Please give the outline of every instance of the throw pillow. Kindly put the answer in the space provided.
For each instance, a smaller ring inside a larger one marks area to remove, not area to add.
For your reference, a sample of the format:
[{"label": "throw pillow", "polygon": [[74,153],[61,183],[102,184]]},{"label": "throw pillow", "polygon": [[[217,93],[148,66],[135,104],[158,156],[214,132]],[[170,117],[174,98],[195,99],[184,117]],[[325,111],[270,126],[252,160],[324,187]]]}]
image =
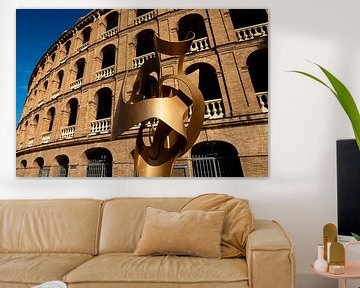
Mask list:
[{"label": "throw pillow", "polygon": [[138,256],[151,255],[189,255],[210,258],[221,258],[221,253],[220,243],[225,213],[224,211],[197,211],[191,210],[183,212],[170,212],[150,207],[146,208],[144,225],[141,237],[133,254]]},{"label": "throw pillow", "polygon": [[241,257],[246,255],[246,243],[248,234],[254,230],[254,218],[248,204],[248,200],[241,200],[225,194],[203,194],[191,200],[182,207],[181,211],[196,210],[200,210],[215,211],[220,210],[225,211],[225,217],[221,243],[222,251],[222,258]]}]

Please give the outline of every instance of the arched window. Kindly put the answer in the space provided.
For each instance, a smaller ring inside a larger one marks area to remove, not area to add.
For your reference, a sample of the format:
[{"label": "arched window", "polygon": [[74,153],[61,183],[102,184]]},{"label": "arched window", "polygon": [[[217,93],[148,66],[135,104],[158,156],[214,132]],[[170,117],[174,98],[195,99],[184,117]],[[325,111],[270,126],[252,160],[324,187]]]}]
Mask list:
[{"label": "arched window", "polygon": [[80,58],[82,59],[77,60],[75,65],[76,65],[77,72],[76,76],[76,80],[80,80],[79,79],[83,78],[84,74],[85,64],[85,60],[84,58]]},{"label": "arched window", "polygon": [[154,31],[150,29],[146,29],[138,33],[136,39],[137,37],[136,56],[143,56],[141,55],[147,54],[154,51],[153,42],[154,44]]},{"label": "arched window", "polygon": [[112,160],[113,162],[112,156],[110,151],[104,148],[94,148],[85,152],[86,155],[88,160],[87,173],[87,177],[111,177],[112,175]]},{"label": "arched window", "polygon": [[195,35],[195,39],[199,39],[201,38],[208,37],[204,20],[202,16],[198,14],[190,14],[181,18],[178,23],[178,37],[179,41],[183,41],[183,40],[187,39],[188,33],[192,31]]},{"label": "arched window", "polygon": [[48,85],[48,81],[47,80],[45,81],[43,87],[44,85],[44,91],[47,91]]},{"label": "arched window", "polygon": [[139,93],[145,96],[145,98],[150,98],[154,95],[158,95],[158,83],[155,77],[151,75],[148,75],[146,79],[142,82],[142,85]]},{"label": "arched window", "polygon": [[51,59],[53,63],[54,63],[56,55],[55,51],[51,56]]},{"label": "arched window", "polygon": [[61,89],[63,81],[64,73],[64,71],[62,70],[60,70],[57,75],[58,81],[58,89]]},{"label": "arched window", "polygon": [[236,29],[237,29],[251,26],[268,22],[268,16],[266,10],[262,9],[231,9],[229,10],[231,19],[235,30]]},{"label": "arched window", "polygon": [[102,88],[96,93],[97,99],[97,111],[96,118],[97,120],[111,117],[112,103],[112,90],[108,88]]},{"label": "arched window", "polygon": [[115,65],[115,53],[116,49],[114,45],[112,44],[105,46],[101,51],[102,60],[102,64],[101,69],[104,69],[111,66]]},{"label": "arched window", "polygon": [[24,158],[20,163],[20,168],[22,169],[26,169],[27,167],[27,162]]},{"label": "arched window", "polygon": [[37,93],[37,90],[35,90],[34,95],[35,97]]},{"label": "arched window", "polygon": [[220,118],[224,116],[224,109],[222,101],[222,97],[220,88],[216,72],[213,66],[209,64],[205,63],[195,63],[187,68],[185,71],[186,75],[192,73],[198,70],[199,76],[199,88],[203,95],[205,102],[205,119],[213,119]]},{"label": "arched window", "polygon": [[90,40],[91,31],[91,27],[85,27],[87,28],[83,29],[82,33],[83,39],[83,44],[88,43]]},{"label": "arched window", "polygon": [[68,177],[69,160],[68,156],[64,155],[60,155],[56,157],[56,160],[59,166],[59,172],[58,176],[61,177]]},{"label": "arched window", "polygon": [[39,119],[39,114],[36,114],[34,117],[34,126],[36,127],[38,125]]},{"label": "arched window", "polygon": [[247,64],[252,83],[254,88],[255,92],[264,92],[268,91],[268,49],[264,48],[266,49],[261,49],[254,52],[250,54],[247,60]]},{"label": "arched window", "polygon": [[78,108],[78,100],[75,98],[73,98],[69,100],[68,105],[70,113],[69,114],[68,126],[76,125],[77,116]]},{"label": "arched window", "polygon": [[68,55],[70,51],[71,43],[70,39],[69,42],[68,40],[65,44],[65,51],[66,55]]},{"label": "arched window", "polygon": [[209,141],[207,142],[202,142],[193,146],[191,154],[192,158],[193,174],[196,177],[244,177],[239,157],[236,148],[232,145],[226,142],[218,141]]},{"label": "arched window", "polygon": [[53,107],[51,107],[48,112],[49,125],[48,130],[50,132],[52,131],[54,122],[55,114],[55,108]]},{"label": "arched window", "polygon": [[45,167],[44,166],[44,159],[41,157],[37,157],[39,158],[36,158],[34,162],[35,166],[37,166],[39,170],[38,171],[38,177],[48,177],[49,175],[49,168]]},{"label": "arched window", "polygon": [[39,114],[36,114],[34,117],[33,123],[35,124],[33,124],[34,126],[33,128],[34,134],[35,135],[38,125],[39,121]]},{"label": "arched window", "polygon": [[217,99],[221,99],[221,93],[219,84],[216,72],[214,67],[209,64],[205,63],[195,63],[190,66],[185,70],[185,74],[189,74],[197,70],[199,70],[199,88],[203,95],[205,101],[208,100]]},{"label": "arched window", "polygon": [[117,11],[114,11],[110,13],[106,16],[106,31],[110,30],[118,26],[118,20],[119,16]]}]

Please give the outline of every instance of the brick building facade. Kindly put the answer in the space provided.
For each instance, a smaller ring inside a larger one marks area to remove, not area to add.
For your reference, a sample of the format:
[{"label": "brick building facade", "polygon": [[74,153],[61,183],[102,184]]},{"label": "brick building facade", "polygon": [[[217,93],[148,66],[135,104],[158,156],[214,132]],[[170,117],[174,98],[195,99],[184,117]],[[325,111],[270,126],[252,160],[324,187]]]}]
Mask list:
[{"label": "brick building facade", "polygon": [[[189,31],[194,31],[195,37],[190,52],[185,56],[184,69],[189,73],[199,68],[199,87],[205,98],[205,116],[203,128],[193,148],[176,162],[172,176],[268,176],[268,162],[268,16],[266,10],[209,10],[205,9],[177,10],[171,9],[131,10],[94,10],[80,19],[72,28],[63,33],[46,52],[35,67],[29,81],[28,93],[16,133],[16,176],[134,176],[133,153],[138,126],[134,127],[122,135],[119,140],[110,141],[111,125],[120,91],[127,71],[125,90],[129,95],[139,68],[147,58],[154,57],[152,44],[153,32],[168,41],[184,40]],[[161,67],[163,75],[176,72],[177,57],[161,55]]]}]

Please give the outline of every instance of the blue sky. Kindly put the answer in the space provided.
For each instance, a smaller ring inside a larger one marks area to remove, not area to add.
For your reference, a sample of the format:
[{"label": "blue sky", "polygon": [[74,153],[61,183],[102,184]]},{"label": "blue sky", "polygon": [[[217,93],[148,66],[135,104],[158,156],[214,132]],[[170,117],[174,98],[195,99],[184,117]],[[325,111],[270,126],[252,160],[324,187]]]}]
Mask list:
[{"label": "blue sky", "polygon": [[19,122],[23,106],[27,93],[27,85],[33,69],[40,58],[64,31],[72,27],[79,18],[91,11],[90,9],[17,9],[16,12],[16,124]]}]

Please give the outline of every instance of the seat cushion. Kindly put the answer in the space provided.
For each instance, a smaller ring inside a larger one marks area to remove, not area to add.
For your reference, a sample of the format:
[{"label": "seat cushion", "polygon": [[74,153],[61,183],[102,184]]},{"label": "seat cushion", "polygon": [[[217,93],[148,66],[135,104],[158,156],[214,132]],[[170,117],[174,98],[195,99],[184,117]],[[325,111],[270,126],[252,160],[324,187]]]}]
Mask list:
[{"label": "seat cushion", "polygon": [[96,287],[96,283],[107,282],[109,287],[115,287],[117,283],[122,283],[120,287],[177,287],[186,283],[194,285],[188,287],[247,287],[248,278],[247,267],[245,260],[239,258],[235,259],[210,259],[197,257],[183,256],[135,256],[130,253],[111,253],[98,256],[78,267],[64,277],[64,281],[71,285],[76,284],[80,287]]},{"label": "seat cushion", "polygon": [[62,280],[63,276],[75,268],[93,257],[93,256],[85,254],[57,253],[0,253],[0,287],[6,283],[10,285],[13,284],[18,284],[20,288],[22,284],[38,284],[53,280]]}]

